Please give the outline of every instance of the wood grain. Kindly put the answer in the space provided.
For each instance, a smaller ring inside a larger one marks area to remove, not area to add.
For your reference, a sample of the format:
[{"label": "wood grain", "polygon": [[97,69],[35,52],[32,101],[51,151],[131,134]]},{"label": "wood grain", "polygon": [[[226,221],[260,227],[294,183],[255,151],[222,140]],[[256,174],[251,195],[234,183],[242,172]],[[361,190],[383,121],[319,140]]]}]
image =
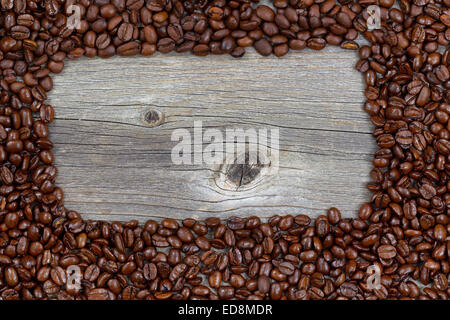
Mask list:
[{"label": "wood grain", "polygon": [[[56,109],[56,119],[51,128],[51,135],[55,145],[56,164],[59,169],[58,184],[64,188],[67,208],[78,210],[87,218],[122,220],[136,218],[142,221],[149,217],[203,218],[214,214],[223,217],[257,215],[262,217],[277,214],[294,214],[303,213],[315,216],[325,213],[328,207],[337,206],[345,216],[354,216],[360,204],[368,200],[368,192],[364,186],[368,182],[372,155],[375,149],[369,117],[362,111],[363,89],[361,75],[353,69],[357,52],[330,47],[320,52],[307,50],[290,54],[282,58],[263,58],[251,51],[239,61],[229,56],[211,56],[200,58],[189,55],[174,54],[145,57],[98,59],[83,59],[67,62],[65,70],[54,78],[55,86],[49,97],[49,101]],[[223,189],[216,181],[221,174],[216,168],[206,165],[174,165],[171,160],[171,150],[177,144],[171,140],[171,133],[178,128],[185,128],[191,131],[195,120],[202,120],[204,128],[279,128],[280,132],[280,168],[276,175],[262,177],[250,187]],[[145,114],[152,109],[164,114],[164,121],[158,126],[150,127],[145,120]]]}]

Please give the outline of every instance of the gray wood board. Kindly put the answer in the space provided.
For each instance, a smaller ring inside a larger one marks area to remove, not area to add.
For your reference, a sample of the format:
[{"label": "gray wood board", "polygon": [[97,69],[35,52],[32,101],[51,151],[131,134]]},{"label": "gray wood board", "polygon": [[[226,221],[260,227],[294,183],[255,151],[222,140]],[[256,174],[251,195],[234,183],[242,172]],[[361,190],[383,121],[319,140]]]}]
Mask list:
[{"label": "gray wood board", "polygon": [[[50,93],[48,102],[55,107],[56,119],[51,126],[51,137],[55,144],[54,152],[59,173],[57,183],[65,192],[66,207],[79,211],[86,219],[125,220],[133,218],[144,221],[150,217],[203,218],[213,215],[222,217],[255,215],[265,217],[275,214],[307,214],[311,216],[325,214],[328,207],[337,206],[345,217],[355,216],[360,205],[368,200],[369,194],[365,186],[369,179],[372,155],[376,147],[368,115],[362,110],[363,92],[362,77],[354,68],[358,53],[329,46],[321,52],[306,50],[289,54],[282,58],[263,58],[251,50],[241,59],[224,56],[195,57],[189,54],[156,55],[149,57],[114,57],[106,60],[83,58],[77,61],[67,61],[65,70],[54,78],[54,90]],[[170,140],[174,129],[185,128],[192,132],[194,120],[201,120],[204,128],[216,128],[224,132],[226,128],[279,128],[280,136],[279,169],[277,174],[259,177],[256,182],[241,188],[228,188],[218,183],[217,177],[222,176],[216,167],[208,165],[174,165],[171,160],[171,150],[178,143]],[[152,109],[164,114],[164,122],[152,128],[145,122],[144,115]]]}]

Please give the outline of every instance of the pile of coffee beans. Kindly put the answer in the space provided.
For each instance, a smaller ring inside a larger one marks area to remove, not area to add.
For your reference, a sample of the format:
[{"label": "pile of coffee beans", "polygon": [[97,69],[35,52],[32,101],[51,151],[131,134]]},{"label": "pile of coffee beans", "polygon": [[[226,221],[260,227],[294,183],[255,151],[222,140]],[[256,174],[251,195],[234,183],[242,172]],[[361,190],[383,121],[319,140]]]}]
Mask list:
[{"label": "pile of coffee beans", "polygon": [[[265,6],[255,0],[0,0],[0,299],[310,299],[449,299],[450,249],[450,48],[450,0],[276,0]],[[191,52],[196,55],[223,54],[241,58],[250,46],[263,56],[283,56],[291,50],[322,49],[328,44],[360,52],[356,67],[363,74],[366,86],[364,108],[375,128],[373,134],[379,148],[374,155],[369,190],[373,193],[354,219],[344,219],[335,207],[313,221],[305,214],[274,216],[267,220],[233,217],[224,222],[215,216],[202,221],[165,219],[159,222],[150,220],[143,226],[136,221],[120,222],[85,221],[79,213],[65,209],[62,189],[55,185],[56,172],[48,126],[54,119],[54,108],[45,101],[53,85],[52,75],[62,72],[66,60],[85,56],[106,58],[116,55],[128,56],[175,52]]]}]

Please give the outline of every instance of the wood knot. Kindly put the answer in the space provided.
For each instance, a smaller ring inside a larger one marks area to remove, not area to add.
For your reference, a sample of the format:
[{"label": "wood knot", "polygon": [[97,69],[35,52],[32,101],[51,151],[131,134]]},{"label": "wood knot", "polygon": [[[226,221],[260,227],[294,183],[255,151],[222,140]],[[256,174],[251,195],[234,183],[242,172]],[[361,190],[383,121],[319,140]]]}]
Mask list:
[{"label": "wood knot", "polygon": [[257,186],[263,181],[265,176],[269,175],[271,164],[271,162],[266,159],[262,161],[256,154],[252,154],[247,150],[245,153],[235,156],[233,161],[228,161],[220,166],[218,173],[214,176],[215,184],[221,189],[231,191],[245,191],[254,189]]},{"label": "wood knot", "polygon": [[159,110],[155,109],[149,109],[151,110],[147,110],[144,114],[144,121],[147,125],[151,127],[155,127],[161,125],[164,121],[164,113]]},{"label": "wood knot", "polygon": [[226,176],[229,182],[234,185],[238,188],[249,184],[257,178],[260,174],[263,166],[258,159],[255,163],[249,163],[249,153],[246,153],[240,157],[242,158],[237,158],[233,164],[229,165],[226,172]]}]

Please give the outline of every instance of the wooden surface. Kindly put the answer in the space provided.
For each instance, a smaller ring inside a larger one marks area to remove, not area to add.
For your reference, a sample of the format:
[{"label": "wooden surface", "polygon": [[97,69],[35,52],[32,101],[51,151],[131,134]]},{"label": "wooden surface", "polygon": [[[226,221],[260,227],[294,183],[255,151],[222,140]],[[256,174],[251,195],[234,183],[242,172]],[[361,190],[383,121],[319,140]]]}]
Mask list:
[{"label": "wooden surface", "polygon": [[[375,145],[368,117],[362,110],[363,88],[361,75],[353,69],[357,52],[329,47],[320,52],[304,50],[279,59],[274,57],[264,58],[251,51],[241,59],[224,56],[195,57],[191,55],[172,54],[143,57],[100,59],[83,59],[67,62],[65,70],[54,78],[55,86],[48,99],[56,111],[56,120],[51,126],[51,135],[55,145],[54,151],[59,172],[57,183],[64,188],[67,208],[78,210],[87,218],[122,220],[136,218],[142,221],[149,217],[200,218],[215,215],[223,217],[255,215],[262,216],[303,213],[313,216],[325,213],[328,207],[337,206],[345,216],[355,216],[360,204],[368,200],[369,193],[366,189]],[[208,165],[174,165],[171,160],[171,150],[177,143],[170,140],[173,129],[186,128],[192,132],[194,120],[201,120],[206,128],[280,128],[280,166],[278,174],[270,176],[260,175],[257,180],[245,187],[229,188],[219,183],[225,174]],[[164,115],[164,120],[159,126],[151,127],[144,121],[145,114],[152,109]]]}]

